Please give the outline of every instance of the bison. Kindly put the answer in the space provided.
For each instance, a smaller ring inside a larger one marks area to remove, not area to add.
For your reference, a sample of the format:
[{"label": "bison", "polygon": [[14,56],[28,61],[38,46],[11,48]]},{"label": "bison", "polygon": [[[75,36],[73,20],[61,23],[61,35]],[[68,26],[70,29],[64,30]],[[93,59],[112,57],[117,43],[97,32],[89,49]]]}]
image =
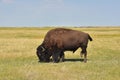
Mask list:
[{"label": "bison", "polygon": [[92,39],[88,33],[83,32],[75,30],[62,28],[57,28],[53,29],[47,32],[46,36],[45,36],[44,40],[41,45],[37,47],[37,51],[36,53],[38,57],[40,62],[49,62],[50,60],[51,55],[54,63],[59,62],[60,58],[63,62],[64,60],[64,52],[67,51],[73,51],[73,53],[79,48],[81,48],[82,49],[81,54],[82,56],[84,53],[84,62],[87,62],[87,50],[86,50],[87,48],[88,40],[92,41]]}]

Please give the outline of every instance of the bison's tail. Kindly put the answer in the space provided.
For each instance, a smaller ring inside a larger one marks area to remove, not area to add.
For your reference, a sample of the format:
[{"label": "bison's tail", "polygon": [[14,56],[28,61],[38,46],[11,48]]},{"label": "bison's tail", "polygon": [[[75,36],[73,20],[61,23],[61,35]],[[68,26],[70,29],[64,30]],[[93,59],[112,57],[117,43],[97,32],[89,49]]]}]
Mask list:
[{"label": "bison's tail", "polygon": [[88,33],[88,37],[90,41],[94,41],[93,40],[89,34]]}]

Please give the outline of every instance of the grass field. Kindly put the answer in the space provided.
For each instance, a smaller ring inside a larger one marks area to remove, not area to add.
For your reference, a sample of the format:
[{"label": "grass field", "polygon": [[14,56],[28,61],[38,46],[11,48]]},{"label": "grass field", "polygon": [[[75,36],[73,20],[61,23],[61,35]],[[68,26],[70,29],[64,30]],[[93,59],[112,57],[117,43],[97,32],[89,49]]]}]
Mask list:
[{"label": "grass field", "polygon": [[71,28],[75,30],[80,30],[88,33],[92,36],[93,40],[92,42],[89,42],[88,49],[88,62],[86,63],[79,61],[80,57],[80,49],[77,50],[74,54],[71,52],[66,52],[65,54],[65,58],[68,59],[64,62],[56,63],[38,63],[38,61],[35,51],[36,53],[36,47],[42,42],[45,35],[48,30],[53,29],[51,28],[0,28],[0,80],[120,80],[120,27],[115,27],[117,28]]}]

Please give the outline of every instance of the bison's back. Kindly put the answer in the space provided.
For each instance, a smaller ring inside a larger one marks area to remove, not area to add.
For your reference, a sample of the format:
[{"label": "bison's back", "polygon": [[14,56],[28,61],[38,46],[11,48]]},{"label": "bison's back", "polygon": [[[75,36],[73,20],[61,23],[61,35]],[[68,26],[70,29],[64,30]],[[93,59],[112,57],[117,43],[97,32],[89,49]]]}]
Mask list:
[{"label": "bison's back", "polygon": [[82,44],[84,40],[84,44],[86,40],[87,43],[88,39],[88,34],[87,34],[83,32],[69,29],[61,28],[55,28],[57,29],[53,29],[49,31],[48,32],[45,37],[44,39],[44,43],[46,47],[59,47],[57,48],[66,47],[70,46],[68,47],[75,46],[77,45],[78,47],[81,42]]}]

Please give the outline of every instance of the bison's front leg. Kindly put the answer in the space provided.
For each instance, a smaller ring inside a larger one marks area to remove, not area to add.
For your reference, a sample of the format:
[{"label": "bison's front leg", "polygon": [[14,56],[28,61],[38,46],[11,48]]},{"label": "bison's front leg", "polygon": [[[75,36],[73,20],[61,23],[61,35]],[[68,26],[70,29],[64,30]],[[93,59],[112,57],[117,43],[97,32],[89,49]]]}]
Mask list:
[{"label": "bison's front leg", "polygon": [[64,62],[64,52],[61,52],[60,55],[60,62]]},{"label": "bison's front leg", "polygon": [[52,58],[54,63],[58,63],[59,61],[59,55],[61,55],[57,52],[54,52],[52,56]]}]

